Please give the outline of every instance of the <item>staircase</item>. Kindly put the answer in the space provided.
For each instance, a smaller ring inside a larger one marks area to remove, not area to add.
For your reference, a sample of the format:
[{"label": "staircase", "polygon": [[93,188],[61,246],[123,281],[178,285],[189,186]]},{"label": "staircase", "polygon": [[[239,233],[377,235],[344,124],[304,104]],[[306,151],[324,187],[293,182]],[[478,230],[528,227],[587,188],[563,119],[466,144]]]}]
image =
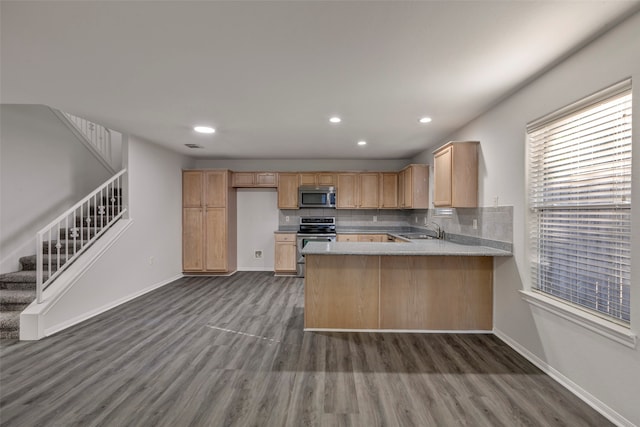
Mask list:
[{"label": "staircase", "polygon": [[[58,226],[50,227],[48,233],[41,233],[51,238],[42,242],[42,260],[41,271],[43,285],[40,294],[49,283],[49,278],[54,278],[76,260],[78,255],[91,245],[99,236],[121,216],[124,211],[121,188],[111,186],[106,193],[103,189],[99,190],[100,197],[89,198],[89,204],[83,204],[84,209],[80,209],[81,215],[76,214],[78,207],[71,208],[73,221],[69,221],[69,214],[63,214],[65,227],[60,227],[61,221],[57,221]],[[38,256],[34,255],[19,258],[20,270],[0,275],[0,339],[19,339],[19,333],[20,313],[38,297],[38,283]]]},{"label": "staircase", "polygon": [[0,339],[19,339],[19,324],[20,314],[36,297],[36,255],[19,258],[20,270],[15,272],[0,275]]}]

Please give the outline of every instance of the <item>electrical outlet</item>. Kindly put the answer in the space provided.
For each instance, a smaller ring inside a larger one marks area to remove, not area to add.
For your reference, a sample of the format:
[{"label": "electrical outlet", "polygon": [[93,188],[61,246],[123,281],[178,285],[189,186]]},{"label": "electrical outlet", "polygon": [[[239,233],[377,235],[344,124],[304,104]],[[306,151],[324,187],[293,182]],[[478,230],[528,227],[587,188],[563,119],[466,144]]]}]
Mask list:
[{"label": "electrical outlet", "polygon": [[473,224],[472,226],[475,231],[478,227],[478,224],[477,219],[473,219]]},{"label": "electrical outlet", "polygon": [[377,217],[375,214],[373,217],[373,222],[377,222]]},{"label": "electrical outlet", "polygon": [[416,224],[418,223],[418,218],[416,215],[414,219]]},{"label": "electrical outlet", "polygon": [[499,203],[499,197],[497,196],[495,196],[493,201],[494,203],[494,207],[498,207]]},{"label": "electrical outlet", "polygon": [[285,216],[285,222],[289,223],[288,222],[290,221],[290,217],[289,216]]},{"label": "electrical outlet", "polygon": [[427,225],[427,218],[425,215],[424,220],[424,225]]},{"label": "electrical outlet", "polygon": [[155,262],[155,258],[154,256],[150,256],[148,259],[148,263],[149,265],[153,265]]},{"label": "electrical outlet", "polygon": [[254,257],[257,259],[261,259],[262,257],[262,251],[260,250],[256,250],[254,253]]}]

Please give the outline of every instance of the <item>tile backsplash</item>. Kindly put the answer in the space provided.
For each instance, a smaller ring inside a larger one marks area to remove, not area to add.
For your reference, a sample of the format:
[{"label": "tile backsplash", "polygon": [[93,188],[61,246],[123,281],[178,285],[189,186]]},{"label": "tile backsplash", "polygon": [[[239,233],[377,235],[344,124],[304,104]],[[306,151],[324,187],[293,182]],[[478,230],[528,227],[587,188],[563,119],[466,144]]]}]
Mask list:
[{"label": "tile backsplash", "polygon": [[506,242],[513,242],[513,206],[500,206],[496,207],[462,208],[452,209],[449,216],[439,216],[435,209],[414,210],[362,209],[355,210],[335,209],[317,209],[311,208],[295,210],[279,210],[279,224],[281,228],[290,227],[297,229],[300,216],[335,216],[337,227],[374,227],[378,228],[391,227],[424,227],[432,222],[437,224],[448,233],[456,234]]}]

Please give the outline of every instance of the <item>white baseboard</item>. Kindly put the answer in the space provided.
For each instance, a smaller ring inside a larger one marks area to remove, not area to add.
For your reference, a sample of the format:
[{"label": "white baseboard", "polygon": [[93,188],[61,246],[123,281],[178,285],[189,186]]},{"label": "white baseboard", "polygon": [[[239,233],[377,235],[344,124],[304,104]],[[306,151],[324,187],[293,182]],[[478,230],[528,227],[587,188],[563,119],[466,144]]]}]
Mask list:
[{"label": "white baseboard", "polygon": [[513,349],[568,390],[605,417],[613,423],[621,427],[637,427],[633,423],[588,392],[570,379],[542,360],[523,346],[512,339],[502,331],[494,328],[493,333]]},{"label": "white baseboard", "polygon": [[273,272],[274,271],[273,267],[239,267],[238,266],[237,271],[256,271],[260,272],[265,271]]},{"label": "white baseboard", "polygon": [[183,277],[182,273],[152,285],[137,292],[114,301],[112,301],[105,305],[59,324],[51,327],[44,330],[44,337],[49,336],[89,319],[127,302],[168,284]]}]

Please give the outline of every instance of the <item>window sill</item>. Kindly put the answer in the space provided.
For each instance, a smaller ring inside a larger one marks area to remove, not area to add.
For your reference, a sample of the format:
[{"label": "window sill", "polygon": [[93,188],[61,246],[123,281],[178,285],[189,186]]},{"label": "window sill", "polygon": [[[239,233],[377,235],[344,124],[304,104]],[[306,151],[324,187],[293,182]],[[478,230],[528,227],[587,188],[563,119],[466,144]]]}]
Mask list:
[{"label": "window sill", "polygon": [[537,292],[525,291],[520,291],[522,298],[530,304],[552,313],[612,340],[631,348],[635,348],[637,336],[629,329],[603,319],[599,317],[578,309],[574,308],[552,298],[547,297]]}]

